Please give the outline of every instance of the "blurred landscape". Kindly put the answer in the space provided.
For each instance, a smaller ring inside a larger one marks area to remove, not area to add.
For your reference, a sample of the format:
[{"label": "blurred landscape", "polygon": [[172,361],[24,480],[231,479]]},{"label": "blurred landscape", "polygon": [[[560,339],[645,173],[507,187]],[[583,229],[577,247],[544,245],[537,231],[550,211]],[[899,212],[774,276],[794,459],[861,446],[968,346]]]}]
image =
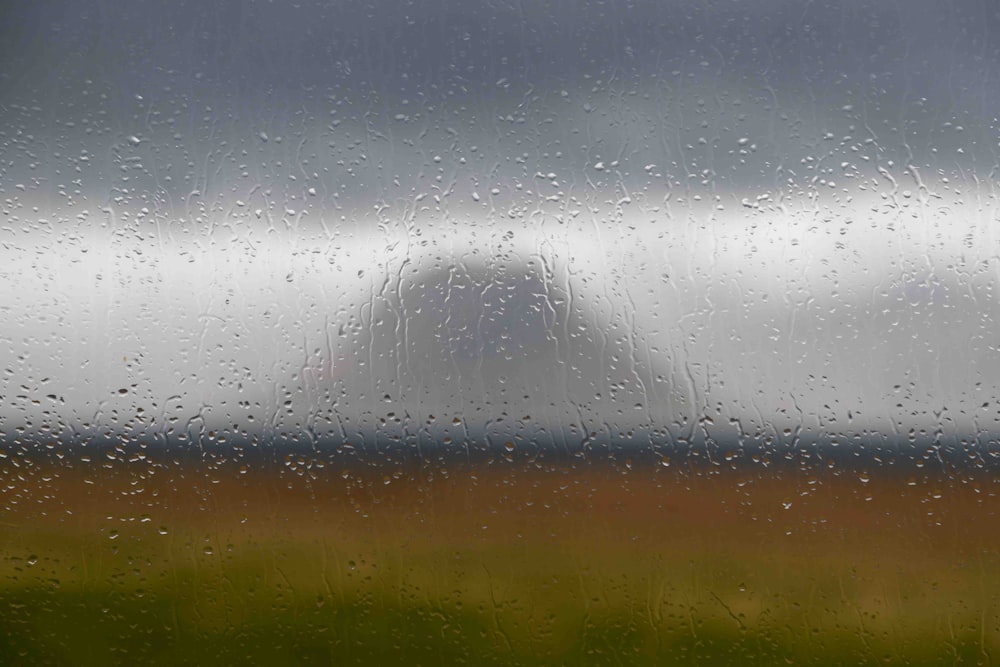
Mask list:
[{"label": "blurred landscape", "polygon": [[566,0],[508,3],[489,0],[205,1],[10,0],[0,4],[0,665],[229,664],[579,665],[992,664],[1000,644],[1000,338],[1000,87],[1000,9],[994,1]]},{"label": "blurred landscape", "polygon": [[90,457],[4,455],[0,466],[3,500],[0,545],[0,659],[7,664],[770,664],[989,664],[1000,642],[1000,548],[996,464],[988,460],[944,463],[932,453],[853,464],[810,456],[640,458],[618,457],[551,461],[512,450],[478,462],[451,455],[411,462],[301,453],[270,459],[203,454],[201,459],[109,450]]}]

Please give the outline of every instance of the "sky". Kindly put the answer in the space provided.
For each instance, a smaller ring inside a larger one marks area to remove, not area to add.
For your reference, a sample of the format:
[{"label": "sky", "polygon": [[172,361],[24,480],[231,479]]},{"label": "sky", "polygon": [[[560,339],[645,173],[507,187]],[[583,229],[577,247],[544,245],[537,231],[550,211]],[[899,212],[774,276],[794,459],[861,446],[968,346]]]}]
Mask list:
[{"label": "sky", "polygon": [[107,434],[203,442],[252,436],[345,441],[386,434],[576,442],[594,438],[737,439],[741,442],[906,439],[987,445],[998,431],[1000,372],[996,213],[998,16],[987,2],[670,2],[559,2],[542,3],[11,3],[5,10],[0,67],[0,316],[0,430],[5,438]]}]

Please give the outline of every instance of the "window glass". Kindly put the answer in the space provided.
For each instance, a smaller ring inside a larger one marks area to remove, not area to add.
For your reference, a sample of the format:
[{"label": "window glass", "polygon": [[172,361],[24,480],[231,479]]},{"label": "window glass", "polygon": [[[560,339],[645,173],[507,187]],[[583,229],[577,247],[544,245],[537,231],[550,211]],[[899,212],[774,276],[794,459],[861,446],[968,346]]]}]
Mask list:
[{"label": "window glass", "polygon": [[286,2],[14,2],[0,9],[0,655],[2,663],[501,664],[989,662],[1000,639],[1000,542],[995,507],[1000,402],[997,76],[1000,18],[992,3],[635,0]]}]

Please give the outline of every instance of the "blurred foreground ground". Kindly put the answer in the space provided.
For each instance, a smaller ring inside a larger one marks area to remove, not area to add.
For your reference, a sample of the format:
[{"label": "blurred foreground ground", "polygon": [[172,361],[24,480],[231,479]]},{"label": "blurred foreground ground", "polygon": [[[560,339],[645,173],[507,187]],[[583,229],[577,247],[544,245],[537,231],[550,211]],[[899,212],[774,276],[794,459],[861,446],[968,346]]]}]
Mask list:
[{"label": "blurred foreground ground", "polygon": [[0,463],[0,662],[6,664],[770,664],[988,664],[1000,646],[1000,478],[990,466],[949,467],[933,458],[852,465],[815,458],[795,462],[614,460],[549,462],[500,456],[490,460],[366,464],[298,454],[267,463],[208,456],[187,460],[112,452],[26,458],[6,453]]}]

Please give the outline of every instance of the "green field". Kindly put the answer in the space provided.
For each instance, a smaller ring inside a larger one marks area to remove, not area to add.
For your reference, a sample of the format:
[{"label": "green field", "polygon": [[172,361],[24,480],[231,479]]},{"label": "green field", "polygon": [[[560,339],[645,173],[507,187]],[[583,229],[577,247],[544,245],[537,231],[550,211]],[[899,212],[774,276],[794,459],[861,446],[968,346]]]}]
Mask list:
[{"label": "green field", "polygon": [[979,471],[884,467],[870,471],[817,462],[799,465],[583,462],[542,465],[531,461],[363,466],[294,456],[279,464],[155,461],[142,457],[35,460],[8,455],[0,461],[0,664],[525,664],[989,664],[1000,644],[1000,477]]}]

